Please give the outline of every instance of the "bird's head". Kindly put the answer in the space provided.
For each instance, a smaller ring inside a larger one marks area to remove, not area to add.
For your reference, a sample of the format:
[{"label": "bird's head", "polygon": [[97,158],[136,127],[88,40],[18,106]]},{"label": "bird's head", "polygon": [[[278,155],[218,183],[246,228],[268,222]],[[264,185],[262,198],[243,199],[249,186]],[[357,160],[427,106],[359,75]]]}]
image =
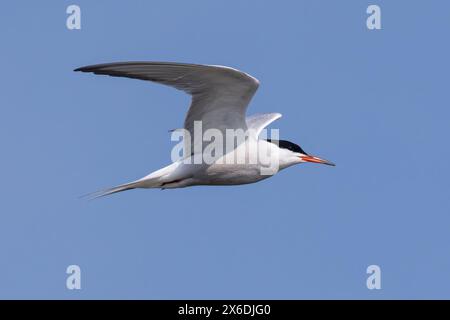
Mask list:
[{"label": "bird's head", "polygon": [[283,140],[272,140],[268,139],[267,141],[271,142],[279,146],[280,152],[280,164],[285,167],[290,166],[296,164],[308,162],[315,163],[324,164],[326,165],[335,166],[335,164],[327,160],[314,156],[308,154],[298,145],[289,141]]}]

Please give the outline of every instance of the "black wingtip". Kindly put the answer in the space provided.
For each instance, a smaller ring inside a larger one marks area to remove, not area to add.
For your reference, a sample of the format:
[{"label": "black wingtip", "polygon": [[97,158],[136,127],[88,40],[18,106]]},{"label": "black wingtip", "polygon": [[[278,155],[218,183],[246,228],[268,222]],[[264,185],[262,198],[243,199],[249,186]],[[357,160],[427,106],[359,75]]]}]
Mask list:
[{"label": "black wingtip", "polygon": [[88,66],[79,67],[73,70],[73,71],[78,72],[92,72],[97,68],[94,68],[98,66],[92,65]]}]

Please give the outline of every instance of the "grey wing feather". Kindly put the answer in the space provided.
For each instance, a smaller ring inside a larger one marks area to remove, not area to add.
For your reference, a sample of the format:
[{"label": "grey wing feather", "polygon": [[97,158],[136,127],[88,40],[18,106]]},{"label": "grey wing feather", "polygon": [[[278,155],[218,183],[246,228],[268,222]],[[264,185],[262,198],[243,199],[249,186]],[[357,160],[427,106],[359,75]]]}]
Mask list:
[{"label": "grey wing feather", "polygon": [[75,71],[90,72],[97,74],[131,78],[145,80],[167,85],[186,92],[192,96],[191,106],[185,117],[184,127],[190,132],[193,138],[194,121],[202,121],[202,131],[212,128],[218,129],[224,132],[227,129],[247,129],[247,124],[245,120],[245,115],[248,104],[259,86],[258,80],[243,72],[228,67],[164,62],[119,62],[88,66],[75,69]]},{"label": "grey wing feather", "polygon": [[279,113],[267,113],[265,114],[254,114],[246,118],[246,121],[248,129],[253,131],[255,133],[256,137],[257,138],[263,129],[269,125],[269,124],[283,116]]}]

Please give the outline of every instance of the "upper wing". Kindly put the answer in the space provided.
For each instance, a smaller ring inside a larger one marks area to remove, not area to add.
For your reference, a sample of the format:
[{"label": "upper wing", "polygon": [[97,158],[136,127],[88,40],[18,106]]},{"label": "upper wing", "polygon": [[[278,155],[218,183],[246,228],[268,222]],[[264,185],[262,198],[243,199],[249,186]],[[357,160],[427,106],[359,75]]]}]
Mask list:
[{"label": "upper wing", "polygon": [[132,78],[151,81],[174,87],[189,93],[192,97],[191,105],[185,119],[184,126],[190,133],[193,140],[194,128],[194,121],[202,121],[202,131],[213,128],[221,130],[225,138],[225,129],[241,129],[248,130],[245,118],[246,109],[251,99],[259,86],[258,80],[243,72],[228,67],[162,62],[119,62],[81,67],[74,71],[90,72],[113,76]]},{"label": "upper wing", "polygon": [[248,117],[246,119],[248,129],[253,131],[256,135],[255,138],[258,138],[259,135],[264,128],[274,121],[282,117],[283,116],[279,113],[269,113],[265,114],[255,114]]}]

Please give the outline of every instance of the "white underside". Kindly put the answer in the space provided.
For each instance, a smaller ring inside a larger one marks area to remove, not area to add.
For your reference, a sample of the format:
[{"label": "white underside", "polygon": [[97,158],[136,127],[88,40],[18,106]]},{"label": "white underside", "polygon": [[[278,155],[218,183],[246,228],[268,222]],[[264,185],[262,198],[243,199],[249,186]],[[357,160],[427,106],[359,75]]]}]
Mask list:
[{"label": "white underside", "polygon": [[278,166],[272,170],[267,161],[256,161],[248,155],[255,150],[254,144],[263,145],[269,152],[271,157],[280,157],[280,149],[275,145],[264,140],[255,140],[246,144],[244,143],[225,156],[237,160],[232,163],[227,162],[223,157],[217,159],[213,164],[194,164],[188,159],[184,161],[179,161],[152,173],[137,181],[134,187],[141,188],[178,188],[197,185],[235,185],[253,183],[270,177],[274,174],[288,166],[286,163],[280,162]]}]

